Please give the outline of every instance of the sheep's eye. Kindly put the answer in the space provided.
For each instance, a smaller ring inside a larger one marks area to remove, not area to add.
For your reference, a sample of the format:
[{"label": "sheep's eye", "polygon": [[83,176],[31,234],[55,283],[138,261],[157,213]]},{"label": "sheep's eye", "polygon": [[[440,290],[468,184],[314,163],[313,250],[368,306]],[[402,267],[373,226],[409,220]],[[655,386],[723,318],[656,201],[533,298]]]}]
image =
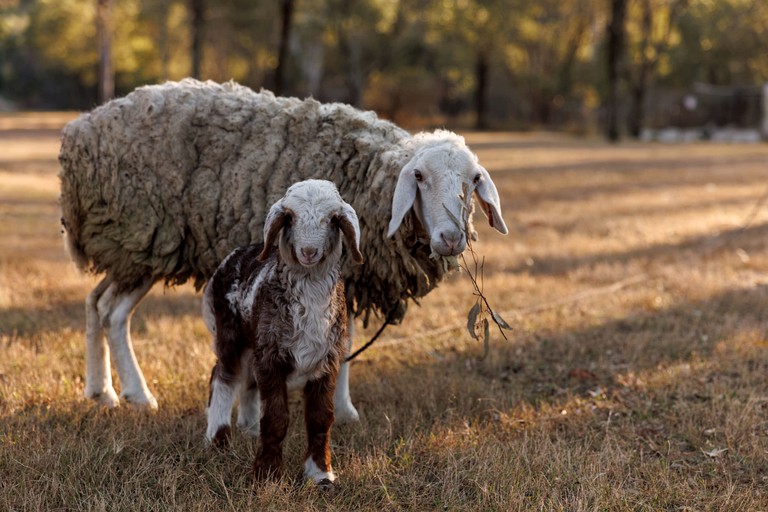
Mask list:
[{"label": "sheep's eye", "polygon": [[416,170],[414,173],[414,174],[416,181],[420,182],[423,181],[423,176],[421,172],[422,171]]},{"label": "sheep's eye", "polygon": [[473,180],[473,183],[476,184],[480,181],[481,177],[481,175],[480,174],[476,174]]}]

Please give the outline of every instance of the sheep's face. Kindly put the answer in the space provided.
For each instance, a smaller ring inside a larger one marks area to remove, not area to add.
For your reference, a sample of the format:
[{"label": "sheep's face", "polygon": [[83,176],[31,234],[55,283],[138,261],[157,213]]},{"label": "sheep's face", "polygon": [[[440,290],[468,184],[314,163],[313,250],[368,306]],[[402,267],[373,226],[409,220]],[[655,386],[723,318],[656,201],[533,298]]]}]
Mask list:
[{"label": "sheep's face", "polygon": [[359,250],[360,233],[358,219],[354,209],[341,198],[335,186],[331,182],[322,180],[307,180],[293,185],[287,191],[284,197],[271,207],[264,226],[264,249],[259,256],[259,260],[265,260],[276,244],[284,262],[309,268],[328,260],[337,261],[341,255],[342,239],[346,242],[353,260],[358,263],[362,261],[362,256]]},{"label": "sheep's face", "polygon": [[508,232],[501,215],[498,192],[487,171],[478,164],[476,156],[462,143],[458,144],[454,139],[428,145],[417,151],[400,173],[394,194],[388,236],[393,236],[408,211],[413,208],[415,214],[429,234],[431,249],[440,256],[456,256],[466,248],[467,234],[463,221],[469,213],[465,211],[468,203],[465,197],[474,193],[491,226],[504,234]]}]

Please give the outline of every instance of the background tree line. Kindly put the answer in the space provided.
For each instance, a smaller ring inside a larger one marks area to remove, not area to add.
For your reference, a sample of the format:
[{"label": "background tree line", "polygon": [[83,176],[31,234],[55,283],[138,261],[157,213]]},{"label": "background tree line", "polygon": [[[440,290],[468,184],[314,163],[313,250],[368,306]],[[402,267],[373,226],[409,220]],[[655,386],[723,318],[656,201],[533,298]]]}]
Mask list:
[{"label": "background tree line", "polygon": [[700,82],[729,92],[735,87],[753,88],[768,80],[768,3],[764,0],[185,0],[0,0],[0,97],[23,108],[90,109],[105,96],[125,94],[139,85],[190,76],[221,81],[232,79],[257,89],[264,86],[284,95],[312,96],[324,101],[341,101],[377,111],[383,116],[408,125],[425,124],[515,129],[554,128],[587,131],[602,127],[611,132],[638,135],[642,127],[655,121],[653,90],[687,91]]}]

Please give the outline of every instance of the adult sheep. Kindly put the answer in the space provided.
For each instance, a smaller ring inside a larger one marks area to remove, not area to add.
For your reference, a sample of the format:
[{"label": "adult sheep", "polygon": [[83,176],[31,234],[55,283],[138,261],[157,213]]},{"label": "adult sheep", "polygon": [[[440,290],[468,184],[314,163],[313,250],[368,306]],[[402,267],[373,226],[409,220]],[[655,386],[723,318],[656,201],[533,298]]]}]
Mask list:
[{"label": "adult sheep", "polygon": [[[391,123],[347,105],[278,97],[267,91],[256,92],[232,82],[221,84],[188,80],[140,88],[78,117],[63,128],[60,165],[62,223],[69,253],[80,269],[105,276],[86,298],[86,396],[112,408],[120,403],[111,381],[109,355],[111,350],[122,387],[121,399],[139,406],[158,407],[136,361],[129,334],[130,318],[135,307],[158,280],[172,286],[193,279],[198,289],[213,273],[222,259],[237,247],[261,242],[268,207],[281,197],[291,184],[308,179],[325,179],[334,182],[342,196],[359,214],[364,265],[353,265],[345,254],[342,267],[349,312],[366,320],[373,311],[401,321],[409,299],[419,299],[435,287],[448,270],[443,258],[460,254],[466,247],[465,233],[455,221],[463,216],[463,194],[473,193],[494,228],[506,235],[495,184],[459,135],[444,130],[413,135]],[[335,401],[337,420],[350,421],[359,417],[349,398],[348,363],[341,367]]]}]

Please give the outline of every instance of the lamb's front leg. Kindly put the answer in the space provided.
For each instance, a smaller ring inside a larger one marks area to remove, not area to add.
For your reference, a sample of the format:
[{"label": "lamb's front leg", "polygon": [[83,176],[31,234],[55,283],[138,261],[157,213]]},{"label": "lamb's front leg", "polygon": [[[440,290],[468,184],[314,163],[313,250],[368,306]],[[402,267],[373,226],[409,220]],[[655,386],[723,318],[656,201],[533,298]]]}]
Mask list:
[{"label": "lamb's front leg", "polygon": [[[340,366],[334,398],[335,416],[337,423],[351,423],[359,421],[359,416],[358,412],[351,401],[349,386],[349,363],[345,362]],[[350,319],[348,327],[349,337],[347,343],[347,353],[351,353],[352,343],[354,335],[354,330],[353,313],[348,310],[348,318]]]},{"label": "lamb's front leg", "polygon": [[289,422],[289,410],[286,377],[289,372],[283,372],[276,368],[272,368],[258,373],[259,390],[261,399],[262,414],[260,422],[260,445],[254,463],[254,474],[256,479],[263,479],[271,476],[278,477],[282,474],[282,445],[287,433]]},{"label": "lamb's front leg", "polygon": [[318,486],[328,488],[332,486],[335,478],[331,465],[330,440],[330,432],[334,419],[334,407],[333,398],[336,380],[336,372],[334,367],[330,373],[317,380],[309,381],[305,386],[305,417],[307,433],[308,445],[304,468],[305,477],[312,480]]}]

